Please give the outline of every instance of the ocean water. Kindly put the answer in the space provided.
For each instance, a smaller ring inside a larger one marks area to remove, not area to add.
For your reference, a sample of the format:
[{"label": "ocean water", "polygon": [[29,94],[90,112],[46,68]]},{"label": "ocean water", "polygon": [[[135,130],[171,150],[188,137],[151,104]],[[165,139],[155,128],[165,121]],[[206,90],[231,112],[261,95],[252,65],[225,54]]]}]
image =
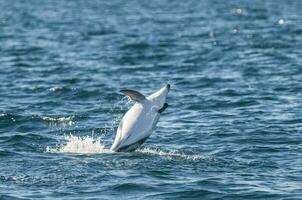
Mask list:
[{"label": "ocean water", "polygon": [[[228,200],[247,199],[297,200],[302,198],[302,1],[261,0],[249,1],[198,0],[178,1],[163,0],[99,1],[76,1],[0,0],[0,199],[185,199],[224,199]],[[132,153],[114,153],[109,151],[117,127],[122,116],[133,103],[118,92],[122,88],[131,88],[148,95],[168,82],[172,85],[167,101],[170,105],[162,115],[155,131],[141,148]]]}]

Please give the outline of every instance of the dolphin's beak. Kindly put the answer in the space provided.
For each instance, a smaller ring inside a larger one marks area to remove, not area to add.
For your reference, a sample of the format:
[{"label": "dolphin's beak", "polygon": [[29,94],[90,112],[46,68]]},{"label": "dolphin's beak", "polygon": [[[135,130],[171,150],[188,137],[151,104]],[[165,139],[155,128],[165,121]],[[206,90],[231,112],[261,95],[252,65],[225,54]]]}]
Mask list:
[{"label": "dolphin's beak", "polygon": [[170,90],[170,84],[167,84],[166,86],[168,90],[169,93]]}]

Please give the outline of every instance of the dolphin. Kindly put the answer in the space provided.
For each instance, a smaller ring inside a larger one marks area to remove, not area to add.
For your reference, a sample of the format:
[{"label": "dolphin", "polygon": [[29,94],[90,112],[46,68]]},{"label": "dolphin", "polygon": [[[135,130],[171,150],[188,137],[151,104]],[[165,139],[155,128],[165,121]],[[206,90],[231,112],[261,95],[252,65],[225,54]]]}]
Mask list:
[{"label": "dolphin", "polygon": [[140,93],[134,90],[126,89],[120,90],[123,94],[128,96],[132,100],[136,102],[126,113],[123,117],[118,127],[115,139],[110,149],[112,151],[117,151],[115,152],[124,151],[133,151],[143,144],[150,135],[155,128],[158,121],[161,113],[168,107],[166,100],[167,95],[170,89],[170,84],[166,84],[166,85],[154,93],[147,97]]}]

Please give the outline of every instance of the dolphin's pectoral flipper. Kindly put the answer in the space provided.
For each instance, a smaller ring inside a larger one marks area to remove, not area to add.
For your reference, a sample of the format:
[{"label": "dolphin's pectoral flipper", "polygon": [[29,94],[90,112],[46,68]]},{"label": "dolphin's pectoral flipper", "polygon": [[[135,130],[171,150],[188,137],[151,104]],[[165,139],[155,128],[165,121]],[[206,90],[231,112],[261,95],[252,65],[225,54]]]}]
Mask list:
[{"label": "dolphin's pectoral flipper", "polygon": [[139,92],[134,90],[127,89],[123,89],[119,91],[126,95],[130,97],[131,99],[132,100],[137,101],[141,101],[145,99],[145,96]]},{"label": "dolphin's pectoral flipper", "polygon": [[162,113],[168,106],[168,103],[164,103],[163,107],[157,111],[160,112],[158,113]]}]

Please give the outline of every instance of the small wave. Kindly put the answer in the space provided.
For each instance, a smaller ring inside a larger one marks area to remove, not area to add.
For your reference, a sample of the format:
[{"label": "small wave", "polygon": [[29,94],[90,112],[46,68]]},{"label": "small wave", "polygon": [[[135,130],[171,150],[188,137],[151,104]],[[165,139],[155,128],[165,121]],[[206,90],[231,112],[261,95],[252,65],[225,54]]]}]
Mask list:
[{"label": "small wave", "polygon": [[10,177],[11,180],[19,183],[23,182],[27,182],[25,181],[29,178],[25,175],[16,175],[18,176],[14,176]]},{"label": "small wave", "polygon": [[71,125],[74,123],[74,116],[67,116],[65,117],[42,117],[43,120],[48,122],[51,123],[59,123]]},{"label": "small wave", "polygon": [[54,147],[48,147],[46,148],[46,152],[57,153],[68,153],[87,154],[106,153],[112,153],[109,149],[105,149],[105,147],[101,142],[101,138],[95,138],[88,136],[81,137],[70,135],[69,136],[65,136],[64,138],[67,142],[66,144],[58,145]]},{"label": "small wave", "polygon": [[166,151],[156,148],[157,149],[151,148],[143,148],[141,149],[137,149],[136,152],[149,155],[159,156],[163,158],[171,160],[178,159],[190,160],[194,160],[194,161],[203,159],[203,157],[199,155],[192,155],[179,152],[173,151]]},{"label": "small wave", "polygon": [[5,113],[0,113],[0,117],[3,117],[8,115]]},{"label": "small wave", "polygon": [[53,93],[62,93],[66,92],[75,91],[76,89],[77,88],[72,88],[64,86],[55,86],[50,88],[47,90]]},{"label": "small wave", "polygon": [[56,86],[51,88],[50,87],[49,91],[54,92],[58,91],[63,90],[63,87]]}]

